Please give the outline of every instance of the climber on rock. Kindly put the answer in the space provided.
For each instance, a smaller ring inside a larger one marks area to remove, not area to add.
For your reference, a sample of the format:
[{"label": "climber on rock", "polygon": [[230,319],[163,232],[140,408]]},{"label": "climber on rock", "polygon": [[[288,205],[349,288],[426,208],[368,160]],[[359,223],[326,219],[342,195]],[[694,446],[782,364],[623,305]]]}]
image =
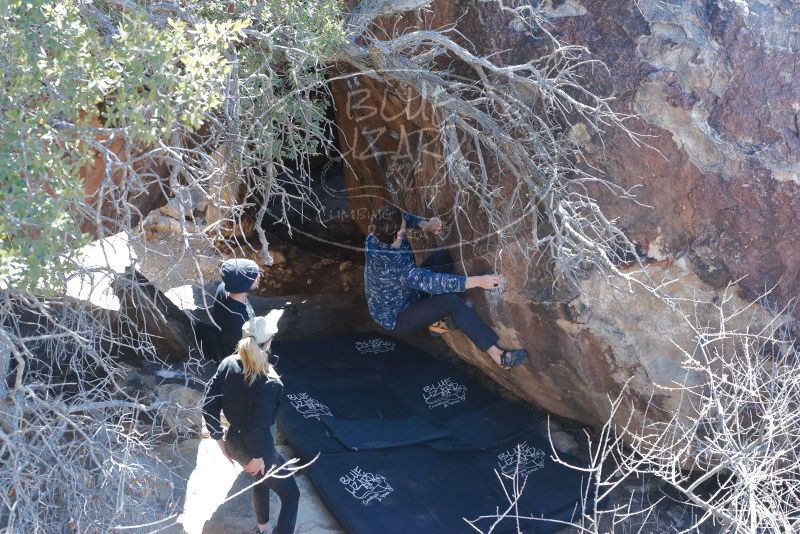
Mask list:
[{"label": "climber on rock", "polygon": [[[223,359],[208,385],[203,406],[203,416],[210,435],[216,441],[225,457],[240,464],[245,472],[259,480],[273,468],[283,466],[286,462],[277,451],[271,431],[283,392],[283,384],[269,361],[272,340],[278,329],[277,322],[281,315],[274,310],[265,317],[256,317],[245,322],[240,331],[240,338],[235,353]],[[288,477],[284,469],[274,476],[270,476],[253,487],[252,500],[260,534],[268,534],[269,508],[269,489],[276,492],[281,502],[281,509],[272,534],[294,534],[299,502],[299,489],[292,475]],[[221,412],[230,425],[224,434],[221,422]]]},{"label": "climber on rock", "polygon": [[486,352],[496,364],[504,368],[511,368],[520,365],[527,355],[525,349],[507,350],[497,346],[498,337],[457,294],[474,287],[490,290],[497,287],[502,279],[497,275],[465,276],[452,273],[452,260],[446,251],[439,250],[430,255],[419,267],[406,237],[407,227],[416,228],[437,235],[441,233],[442,223],[438,218],[425,219],[403,212],[395,206],[387,205],[374,214],[365,244],[365,292],[370,314],[376,322],[391,333],[406,335],[427,325],[433,334],[448,330],[445,320],[449,316],[452,326],[464,332],[478,348]]},{"label": "climber on rock", "polygon": [[258,286],[261,271],[255,261],[248,259],[229,259],[222,263],[220,271],[223,282],[217,287],[212,310],[212,317],[219,330],[217,334],[217,352],[222,358],[234,351],[241,337],[242,327],[246,321],[254,317],[253,309],[247,298],[249,292],[255,290]]}]

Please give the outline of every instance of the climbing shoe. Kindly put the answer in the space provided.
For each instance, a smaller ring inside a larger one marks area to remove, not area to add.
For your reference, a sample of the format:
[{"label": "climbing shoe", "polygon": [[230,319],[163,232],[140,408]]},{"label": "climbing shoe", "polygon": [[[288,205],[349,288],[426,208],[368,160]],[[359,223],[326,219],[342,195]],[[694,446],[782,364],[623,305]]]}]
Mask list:
[{"label": "climbing shoe", "polygon": [[507,350],[503,349],[500,358],[500,366],[505,369],[510,369],[519,365],[524,361],[527,356],[527,351],[522,349],[512,350]]},{"label": "climbing shoe", "polygon": [[440,336],[445,333],[453,329],[451,324],[449,318],[445,318],[429,325],[429,332],[431,336],[436,337]]}]

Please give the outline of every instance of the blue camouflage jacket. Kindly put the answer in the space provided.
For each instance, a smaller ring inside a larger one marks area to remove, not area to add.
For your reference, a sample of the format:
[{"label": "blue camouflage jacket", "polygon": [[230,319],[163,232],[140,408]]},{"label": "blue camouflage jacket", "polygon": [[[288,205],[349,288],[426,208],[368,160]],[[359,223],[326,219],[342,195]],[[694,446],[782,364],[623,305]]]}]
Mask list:
[{"label": "blue camouflage jacket", "polygon": [[[389,330],[394,329],[397,315],[410,305],[421,298],[420,291],[432,294],[461,292],[465,290],[466,276],[440,273],[417,266],[412,249],[404,237],[400,247],[396,249],[380,241],[372,233],[366,237],[365,248],[366,255],[364,277],[365,293],[370,314],[377,323]],[[403,214],[408,228],[417,228],[424,219],[410,214]]]}]

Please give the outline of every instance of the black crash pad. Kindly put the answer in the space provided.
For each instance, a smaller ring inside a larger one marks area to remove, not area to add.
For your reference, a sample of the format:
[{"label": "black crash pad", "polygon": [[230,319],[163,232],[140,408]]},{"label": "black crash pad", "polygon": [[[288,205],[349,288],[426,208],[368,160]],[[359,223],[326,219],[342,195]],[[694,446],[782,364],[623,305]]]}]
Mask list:
[{"label": "black crash pad", "polygon": [[387,449],[423,443],[450,437],[450,432],[445,429],[434,425],[419,417],[413,416],[403,419],[352,419],[324,418],[324,422],[331,434],[346,447],[351,450]]},{"label": "black crash pad", "polygon": [[[275,342],[275,352],[282,356],[278,367],[287,392],[279,413],[279,426],[289,442],[304,460],[322,453],[308,472],[318,492],[345,529],[352,534],[387,534],[417,532],[445,534],[475,532],[463,519],[479,519],[478,527],[486,532],[495,520],[490,517],[508,506],[508,493],[523,483],[525,489],[518,501],[518,514],[531,518],[520,523],[522,532],[544,534],[564,528],[563,523],[582,512],[580,504],[584,486],[584,474],[553,462],[549,441],[537,432],[542,422],[525,407],[501,398],[456,365],[438,360],[397,340],[382,335],[359,335],[327,339]],[[498,534],[515,532],[516,522],[507,518],[492,530]]]},{"label": "black crash pad", "polygon": [[452,364],[431,359],[427,365],[420,365],[412,369],[392,370],[385,375],[386,385],[410,411],[429,420],[443,422],[466,414],[487,406],[497,399],[477,382]]},{"label": "black crash pad", "polygon": [[[511,473],[508,460],[516,457],[516,442],[506,450],[486,452],[443,452],[420,446],[378,452],[374,451],[322,455],[309,471],[321,497],[349,532],[396,534],[418,532],[447,534],[474,532],[464,519],[477,520],[477,526],[487,532],[498,510],[505,510],[509,505],[506,490],[513,495],[514,479],[496,475],[504,469]],[[524,487],[518,506],[521,514],[533,518],[546,518],[550,520],[532,519],[520,521],[523,532],[541,534],[554,532],[565,527],[560,521],[569,521],[573,515],[581,482],[579,473],[564,480],[561,467],[552,463],[544,450],[533,447],[523,441],[522,470],[533,469],[539,470],[517,477],[518,485]],[[498,534],[516,532],[516,521],[506,517],[492,531]],[[551,489],[553,485],[574,486],[568,495]],[[547,485],[534,483],[546,479],[550,481]]]},{"label": "black crash pad", "polygon": [[357,376],[329,376],[325,379],[310,379],[299,376],[295,377],[281,368],[285,396],[282,400],[279,412],[279,421],[282,431],[303,460],[308,460],[319,452],[342,452],[349,450],[331,434],[325,423],[329,419],[373,420],[378,419],[404,419],[411,414],[384,386],[381,377],[377,374]]},{"label": "black crash pad", "polygon": [[503,400],[496,401],[442,422],[441,426],[449,432],[449,438],[431,444],[435,449],[444,450],[493,449],[518,436],[540,426],[540,420],[529,409]]}]

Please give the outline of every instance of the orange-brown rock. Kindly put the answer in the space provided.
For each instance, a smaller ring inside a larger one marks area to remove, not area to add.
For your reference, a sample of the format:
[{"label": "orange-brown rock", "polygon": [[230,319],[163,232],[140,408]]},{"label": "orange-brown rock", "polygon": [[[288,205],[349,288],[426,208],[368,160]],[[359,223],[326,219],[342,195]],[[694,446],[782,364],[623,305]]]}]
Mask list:
[{"label": "orange-brown rock", "polygon": [[121,136],[111,139],[101,135],[96,140],[104,144],[121,162],[133,161],[132,168],[141,179],[134,180],[130,178],[124,165],[108,165],[100,152],[95,151],[93,163],[82,168],[80,172],[88,205],[100,212],[101,229],[93,218],[84,218],[81,222],[81,230],[99,237],[134,227],[142,221],[150,211],[166,203],[167,199],[164,193],[166,188],[163,182],[168,178],[169,170],[166,164],[155,160],[141,157],[145,151],[139,146],[126,146],[126,140]]},{"label": "orange-brown rock", "polygon": [[[544,3],[553,18],[553,30],[568,42],[584,45],[609,66],[611,77],[589,77],[586,83],[599,92],[612,91],[617,111],[640,115],[630,126],[648,136],[649,147],[637,146],[622,132],[608,130],[602,148],[598,140],[575,128],[589,163],[601,170],[609,180],[626,188],[639,184],[637,205],[599,189],[594,193],[602,208],[620,224],[647,260],[656,278],[678,279],[668,287],[672,294],[712,300],[735,282],[735,301],[742,305],[774,287],[765,304],[780,309],[800,292],[800,150],[800,11],[792,0],[748,0],[740,3],[717,0],[555,0]],[[527,347],[532,355],[521,370],[499,371],[460,334],[445,336],[460,355],[521,396],[559,414],[599,425],[608,417],[608,401],[630,380],[630,397],[641,412],[652,396],[655,407],[668,412],[676,407],[675,393],[652,388],[683,380],[681,347],[691,348],[691,333],[687,323],[660,301],[642,291],[617,291],[598,278],[586,281],[581,295],[546,290],[548,285],[529,278],[515,250],[504,250],[499,268],[509,281],[502,293],[470,292],[469,298],[508,343]],[[446,185],[442,185],[430,120],[425,104],[399,87],[385,87],[364,76],[333,82],[340,146],[345,154],[345,179],[350,189],[353,212],[366,212],[358,221],[365,230],[369,211],[388,195],[386,187],[398,189],[406,210],[432,215],[453,203]],[[492,2],[437,0],[421,19],[431,28],[453,24],[480,53],[510,64],[524,62],[538,54],[536,40],[516,30]],[[443,187],[435,205],[425,205],[414,189],[436,183]],[[389,163],[407,150],[410,156],[400,185]],[[385,28],[410,28],[420,21],[415,14],[385,22]],[[464,265],[476,273],[493,268],[491,263],[476,257]],[[698,320],[714,320],[708,309],[702,309]]]}]

